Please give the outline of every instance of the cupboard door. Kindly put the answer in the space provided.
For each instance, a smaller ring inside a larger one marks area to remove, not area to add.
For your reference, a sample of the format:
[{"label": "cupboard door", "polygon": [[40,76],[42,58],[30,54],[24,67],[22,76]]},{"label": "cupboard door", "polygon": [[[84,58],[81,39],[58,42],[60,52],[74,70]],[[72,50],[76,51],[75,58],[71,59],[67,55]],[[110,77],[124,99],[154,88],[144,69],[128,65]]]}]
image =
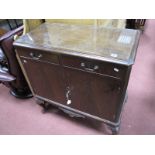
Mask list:
[{"label": "cupboard door", "polygon": [[98,75],[69,68],[65,68],[65,74],[68,80],[68,86],[70,90],[69,100],[72,102],[68,105],[73,108],[101,118],[106,119],[111,121],[115,121],[118,108],[121,96],[121,89],[122,91],[121,82],[118,80],[110,77],[104,76],[100,76]]},{"label": "cupboard door", "polygon": [[56,65],[40,61],[32,60],[34,59],[21,58],[22,63],[24,67],[30,83],[35,94],[42,97],[49,99],[53,101],[61,103],[65,103],[65,98],[64,83],[63,81],[61,67],[58,65]]}]

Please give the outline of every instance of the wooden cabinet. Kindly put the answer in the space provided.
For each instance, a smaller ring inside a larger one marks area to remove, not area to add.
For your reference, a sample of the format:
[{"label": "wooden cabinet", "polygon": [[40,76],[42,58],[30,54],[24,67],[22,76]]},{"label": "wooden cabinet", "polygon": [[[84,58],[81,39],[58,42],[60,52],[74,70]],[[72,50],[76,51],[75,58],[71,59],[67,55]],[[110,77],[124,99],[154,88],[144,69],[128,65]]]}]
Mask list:
[{"label": "wooden cabinet", "polygon": [[[114,133],[118,131],[122,107],[124,102],[131,69],[135,58],[139,37],[140,36],[139,31],[133,30],[123,30],[99,28],[96,42],[91,35],[94,34],[91,26],[86,26],[82,27],[80,26],[52,24],[49,25],[45,23],[34,31],[22,37],[14,43],[16,50],[18,59],[21,65],[23,71],[32,90],[35,97],[58,107],[73,116],[82,117],[86,117],[101,121],[109,125]],[[92,34],[84,37],[78,38],[77,34]],[[106,39],[101,43],[103,34],[101,33],[105,33]]]}]

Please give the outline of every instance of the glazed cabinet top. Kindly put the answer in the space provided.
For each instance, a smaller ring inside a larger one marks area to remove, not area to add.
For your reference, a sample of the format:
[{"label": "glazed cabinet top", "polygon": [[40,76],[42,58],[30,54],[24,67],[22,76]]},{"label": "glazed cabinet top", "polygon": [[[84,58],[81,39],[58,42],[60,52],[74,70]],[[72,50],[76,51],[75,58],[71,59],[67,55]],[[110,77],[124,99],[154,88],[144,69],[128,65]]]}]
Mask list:
[{"label": "glazed cabinet top", "polygon": [[93,59],[110,62],[126,65],[132,65],[134,62],[140,36],[140,32],[138,30],[124,29],[107,28],[103,27],[98,27],[94,25],[72,25],[68,24],[48,23],[44,23],[35,29],[25,35],[22,36],[17,40],[14,43],[15,46],[32,48],[33,49],[40,49],[49,52],[60,53],[70,55],[83,57]]}]

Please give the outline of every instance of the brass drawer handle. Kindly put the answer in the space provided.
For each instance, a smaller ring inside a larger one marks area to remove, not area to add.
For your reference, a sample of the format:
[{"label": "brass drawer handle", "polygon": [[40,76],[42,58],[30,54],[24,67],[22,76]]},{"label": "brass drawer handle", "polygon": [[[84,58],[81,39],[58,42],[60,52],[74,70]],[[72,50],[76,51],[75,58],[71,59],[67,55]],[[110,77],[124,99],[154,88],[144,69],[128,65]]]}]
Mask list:
[{"label": "brass drawer handle", "polygon": [[32,52],[31,51],[30,56],[35,60],[39,60],[42,56],[42,54],[38,54],[38,55]]},{"label": "brass drawer handle", "polygon": [[88,68],[84,66],[86,66],[85,63],[82,62],[81,64],[81,68],[82,67],[87,71],[89,71],[94,72],[94,71],[99,69],[99,67],[100,66],[96,65],[92,68]]}]

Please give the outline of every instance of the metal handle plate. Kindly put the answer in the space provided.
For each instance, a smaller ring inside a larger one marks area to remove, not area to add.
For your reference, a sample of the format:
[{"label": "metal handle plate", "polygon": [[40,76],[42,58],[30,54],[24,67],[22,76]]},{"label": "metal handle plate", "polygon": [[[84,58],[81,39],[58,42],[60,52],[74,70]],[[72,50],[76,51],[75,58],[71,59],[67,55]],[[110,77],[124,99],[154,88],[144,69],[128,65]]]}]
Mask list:
[{"label": "metal handle plate", "polygon": [[93,72],[98,69],[100,68],[98,67],[100,66],[96,65],[92,68],[84,67],[86,66],[85,63],[82,62],[81,64],[81,68],[82,66],[86,71],[90,71]]},{"label": "metal handle plate", "polygon": [[30,55],[33,59],[38,60],[42,57],[42,54],[38,54],[38,55],[32,52],[31,51]]}]

